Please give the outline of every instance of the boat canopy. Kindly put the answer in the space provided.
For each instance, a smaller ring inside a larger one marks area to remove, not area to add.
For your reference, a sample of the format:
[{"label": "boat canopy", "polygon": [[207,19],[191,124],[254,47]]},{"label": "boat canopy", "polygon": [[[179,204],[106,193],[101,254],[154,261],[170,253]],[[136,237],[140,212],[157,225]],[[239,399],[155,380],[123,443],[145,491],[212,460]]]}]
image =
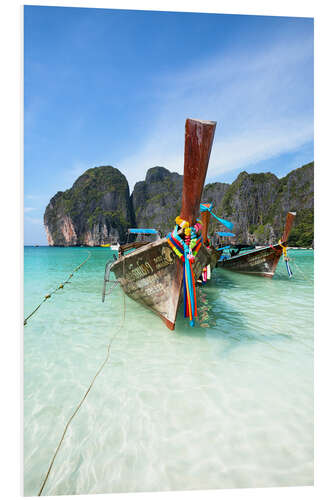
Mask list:
[{"label": "boat canopy", "polygon": [[136,228],[131,228],[127,230],[129,231],[128,232],[132,234],[158,234],[158,232],[156,229],[152,229]]},{"label": "boat canopy", "polygon": [[234,233],[228,232],[217,232],[218,235],[221,236],[234,237],[235,235]]}]

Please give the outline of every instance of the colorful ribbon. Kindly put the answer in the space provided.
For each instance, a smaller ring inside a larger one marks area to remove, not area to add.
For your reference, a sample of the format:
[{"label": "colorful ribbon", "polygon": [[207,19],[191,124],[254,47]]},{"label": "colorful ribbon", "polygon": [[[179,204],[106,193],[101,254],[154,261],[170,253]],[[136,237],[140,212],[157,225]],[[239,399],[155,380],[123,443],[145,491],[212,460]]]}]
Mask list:
[{"label": "colorful ribbon", "polygon": [[200,204],[200,212],[204,212],[207,211],[215,218],[221,223],[229,229],[231,230],[233,227],[233,223],[229,221],[222,219],[213,213],[211,207],[212,209],[212,204]]},{"label": "colorful ribbon", "polygon": [[195,317],[197,317],[197,302],[195,284],[195,278],[193,270],[192,263],[202,244],[202,236],[198,237],[196,231],[192,227],[190,232],[191,236],[189,241],[189,234],[185,242],[178,234],[178,224],[172,233],[167,234],[167,241],[171,248],[182,261],[184,263],[183,270],[184,309],[184,317],[189,317],[191,327],[195,326]]}]

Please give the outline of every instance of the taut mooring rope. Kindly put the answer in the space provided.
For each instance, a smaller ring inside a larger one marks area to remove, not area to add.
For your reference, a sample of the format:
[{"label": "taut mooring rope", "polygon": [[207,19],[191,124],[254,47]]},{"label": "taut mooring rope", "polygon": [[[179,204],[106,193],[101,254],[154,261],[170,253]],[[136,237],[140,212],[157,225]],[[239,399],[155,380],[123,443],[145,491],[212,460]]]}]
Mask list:
[{"label": "taut mooring rope", "polygon": [[[86,398],[99,374],[100,374],[110,357],[110,353],[111,345],[123,327],[125,322],[126,304],[125,297],[125,293],[123,290],[123,314],[121,322],[115,334],[111,337],[107,348],[107,352],[106,356],[104,360],[98,369],[91,382],[89,386],[73,413],[67,422],[60,440],[55,452],[50,463],[49,467],[41,487],[37,496],[41,496],[42,493],[47,481],[55,460],[66,434],[69,426],[72,421],[78,412]],[[123,260],[123,277],[124,273],[125,260]]]},{"label": "taut mooring rope", "polygon": [[64,282],[59,284],[53,291],[48,294],[44,296],[43,300],[40,303],[24,320],[24,326],[26,326],[28,319],[34,315],[44,302],[48,299],[55,293],[59,290],[64,288],[65,284],[66,284],[70,283],[69,279],[73,277],[74,273],[78,271],[89,259],[91,256],[91,252],[88,252],[88,257],[78,266],[71,272]]}]

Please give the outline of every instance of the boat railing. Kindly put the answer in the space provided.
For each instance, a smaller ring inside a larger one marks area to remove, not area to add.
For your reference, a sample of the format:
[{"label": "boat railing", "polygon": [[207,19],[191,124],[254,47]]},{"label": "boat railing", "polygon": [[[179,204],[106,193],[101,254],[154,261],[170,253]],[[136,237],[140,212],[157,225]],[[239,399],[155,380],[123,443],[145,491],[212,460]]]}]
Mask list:
[{"label": "boat railing", "polygon": [[[111,293],[112,288],[113,288],[119,284],[118,280],[110,280],[110,274],[111,268],[115,260],[117,260],[116,256],[114,255],[112,260],[107,261],[104,274],[104,279],[102,295],[102,302],[106,301],[105,300],[105,296],[110,293]],[[112,283],[112,285],[108,293],[107,292],[107,285],[108,283]]]}]

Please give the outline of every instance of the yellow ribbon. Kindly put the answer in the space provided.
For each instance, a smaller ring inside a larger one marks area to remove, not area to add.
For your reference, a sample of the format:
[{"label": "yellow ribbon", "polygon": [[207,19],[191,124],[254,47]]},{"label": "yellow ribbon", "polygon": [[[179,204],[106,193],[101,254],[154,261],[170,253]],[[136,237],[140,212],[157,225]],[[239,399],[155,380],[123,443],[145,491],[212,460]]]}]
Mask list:
[{"label": "yellow ribbon", "polygon": [[177,216],[175,220],[176,224],[184,229],[189,228],[189,223],[185,220],[184,220],[179,216]]},{"label": "yellow ribbon", "polygon": [[279,245],[282,249],[285,261],[288,258],[287,253],[287,248],[286,246],[282,244],[281,240],[281,238],[278,242]]}]

